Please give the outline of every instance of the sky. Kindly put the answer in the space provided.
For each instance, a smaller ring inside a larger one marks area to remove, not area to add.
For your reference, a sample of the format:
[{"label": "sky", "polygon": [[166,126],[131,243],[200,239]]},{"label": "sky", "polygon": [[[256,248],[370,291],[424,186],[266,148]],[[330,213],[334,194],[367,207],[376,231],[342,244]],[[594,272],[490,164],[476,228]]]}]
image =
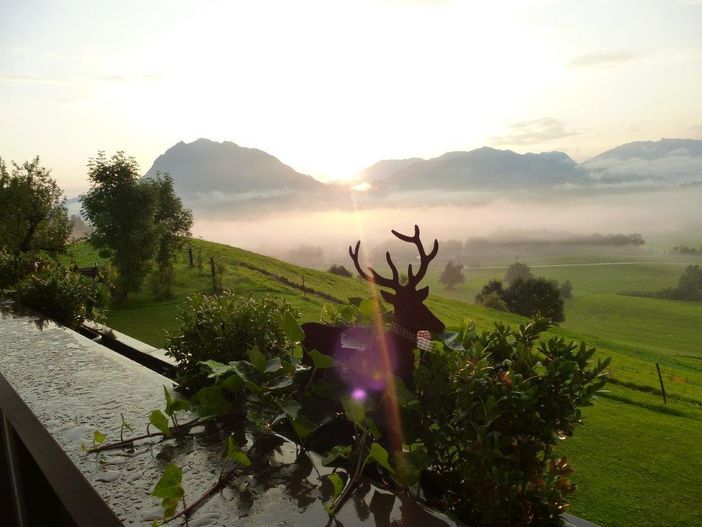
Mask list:
[{"label": "sky", "polygon": [[415,0],[225,1],[0,1],[0,158],[22,162],[38,154],[70,197],[87,189],[86,162],[99,151],[123,150],[136,158],[145,173],[155,158],[177,142],[203,137],[266,150],[297,170],[323,180],[347,178],[380,159],[436,156],[448,151],[468,150],[486,145],[523,152],[562,150],[579,162],[624,142],[666,138],[702,138],[702,0],[444,1]]}]

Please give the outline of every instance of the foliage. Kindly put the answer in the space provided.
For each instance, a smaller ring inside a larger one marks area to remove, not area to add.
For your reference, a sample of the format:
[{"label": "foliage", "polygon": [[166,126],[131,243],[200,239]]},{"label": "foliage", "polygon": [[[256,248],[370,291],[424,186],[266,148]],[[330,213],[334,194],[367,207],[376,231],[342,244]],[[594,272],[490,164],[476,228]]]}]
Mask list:
[{"label": "foliage", "polygon": [[150,188],[155,200],[154,224],[156,233],[156,251],[155,258],[156,268],[152,282],[152,290],[157,298],[170,298],[172,294],[172,286],[175,278],[174,263],[178,253],[183,248],[188,237],[193,223],[192,212],[188,209],[184,209],[180,198],[175,194],[172,177],[168,174],[162,175],[158,172],[154,179],[145,180],[143,184]]},{"label": "foliage", "polygon": [[558,287],[551,281],[540,277],[527,280],[518,279],[506,290],[503,298],[511,311],[527,317],[531,317],[540,314],[552,321],[556,322],[565,320],[563,302],[560,298]]},{"label": "foliage", "polygon": [[516,262],[509,266],[505,274],[504,281],[507,285],[507,286],[511,286],[515,281],[520,279],[524,281],[531,279],[533,275],[528,265],[524,263]]},{"label": "foliage", "polygon": [[559,298],[562,300],[566,300],[572,298],[572,284],[570,280],[566,280],[559,286]]},{"label": "foliage", "polygon": [[702,301],[702,266],[698,265],[688,265],[678,280],[678,285],[673,288],[666,288],[656,292],[627,292],[627,294],[634,296],[648,296],[656,298],[665,298],[677,300],[696,301]]},{"label": "foliage", "polygon": [[49,262],[48,258],[40,253],[36,254],[25,253],[13,254],[1,249],[0,250],[0,290],[8,289],[21,280]]},{"label": "foliage", "polygon": [[422,480],[425,493],[434,504],[444,506],[470,525],[558,525],[560,513],[568,506],[564,498],[575,489],[569,479],[572,471],[566,460],[557,457],[553,449],[563,437],[570,436],[581,419],[581,407],[589,405],[592,398],[606,383],[605,370],[610,360],[591,364],[595,349],[554,337],[535,346],[540,333],[549,327],[544,319],[537,319],[514,330],[497,323],[494,331],[478,334],[471,323],[459,333],[422,357],[415,372],[416,395],[421,409],[413,413],[416,424],[415,432],[427,450],[430,461],[429,468]]},{"label": "foliage", "polygon": [[439,281],[448,289],[453,289],[456,285],[465,281],[465,278],[462,271],[464,265],[460,264],[454,264],[453,261],[448,261],[445,266],[445,267],[440,276]]},{"label": "foliage", "polygon": [[79,327],[85,319],[100,321],[104,320],[104,312],[109,300],[109,289],[102,276],[92,279],[66,269],[60,265],[53,262],[46,262],[40,266],[40,270],[27,276],[13,287],[11,294],[12,298],[22,305],[40,312],[60,324],[73,328]]},{"label": "foliage", "polygon": [[334,274],[345,277],[352,277],[353,275],[345,266],[338,264],[333,264],[328,270],[328,272]]},{"label": "foliage", "polygon": [[88,175],[92,187],[82,199],[83,214],[92,224],[93,229],[89,237],[90,243],[100,250],[100,257],[112,257],[112,262],[119,273],[115,289],[116,300],[124,301],[129,293],[139,291],[143,281],[150,269],[150,263],[158,235],[155,224],[156,201],[152,189],[152,184],[139,181],[138,165],[134,159],[126,157],[123,152],[119,152],[108,159],[103,152],[99,152],[96,158],[90,160]]},{"label": "foliage", "polygon": [[6,250],[13,253],[35,252],[40,250],[50,252],[64,252],[70,230],[63,192],[51,176],[50,171],[39,164],[39,157],[35,157],[32,161],[20,164],[12,163],[12,172],[8,171],[4,162],[0,158],[0,250]]},{"label": "foliage", "polygon": [[505,289],[500,281],[494,280],[487,283],[476,297],[476,303],[493,309],[506,310],[528,317],[532,317],[539,314],[555,322],[565,320],[563,301],[560,297],[560,293],[557,282],[540,277],[526,280],[516,279],[510,286]]},{"label": "foliage", "polygon": [[280,354],[289,349],[290,345],[285,336],[280,318],[296,316],[296,312],[287,302],[268,297],[257,299],[238,295],[226,290],[222,294],[215,296],[196,295],[188,299],[178,318],[180,326],[177,332],[169,336],[167,346],[168,354],[178,362],[178,381],[186,390],[195,390],[207,384],[207,375],[200,364],[201,361],[212,360],[224,363],[247,358],[250,350],[255,346],[264,354]]},{"label": "foliage", "polygon": [[685,245],[679,245],[681,246],[676,246],[672,248],[671,253],[680,255],[691,256],[696,256],[702,254],[702,246],[698,249],[693,247],[689,247]]}]

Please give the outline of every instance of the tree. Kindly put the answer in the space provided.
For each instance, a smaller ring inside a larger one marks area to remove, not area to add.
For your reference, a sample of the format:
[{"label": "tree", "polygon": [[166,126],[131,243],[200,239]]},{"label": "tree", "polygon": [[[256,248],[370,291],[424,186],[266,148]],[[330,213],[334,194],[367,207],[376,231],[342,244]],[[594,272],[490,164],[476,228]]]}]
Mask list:
[{"label": "tree", "polygon": [[8,172],[6,164],[0,158],[0,249],[4,249],[14,254],[26,253],[41,250],[53,253],[63,252],[70,232],[68,217],[62,190],[51,176],[49,170],[40,166],[38,156],[31,161],[20,164],[12,163],[12,171]]},{"label": "tree", "polygon": [[559,289],[552,281],[540,277],[526,280],[518,279],[504,291],[503,298],[511,311],[528,317],[532,317],[538,314],[553,321],[565,321],[563,303],[560,298]]},{"label": "tree", "polygon": [[566,300],[572,297],[572,284],[569,280],[565,280],[560,286],[559,291],[559,295],[562,300]]},{"label": "tree", "polygon": [[340,264],[333,264],[328,270],[328,272],[334,274],[345,277],[352,277],[353,275],[346,267]]},{"label": "tree", "polygon": [[529,267],[527,264],[516,262],[508,267],[504,279],[505,283],[510,287],[516,280],[520,279],[525,281],[534,278]]},{"label": "tree", "polygon": [[452,289],[459,283],[464,283],[465,278],[462,272],[463,266],[462,264],[455,264],[450,259],[446,265],[440,276],[439,281],[448,289]]},{"label": "tree", "polygon": [[694,299],[698,297],[702,297],[702,268],[698,265],[689,265],[679,279],[678,286],[673,292],[673,298],[682,299]]},{"label": "tree", "polygon": [[92,223],[93,230],[89,237],[90,244],[99,249],[102,257],[111,257],[118,274],[115,286],[115,298],[119,301],[125,300],[129,292],[139,291],[150,266],[150,261],[153,255],[157,234],[154,221],[156,208],[156,200],[150,183],[139,182],[138,166],[135,160],[126,156],[123,152],[119,152],[108,159],[103,152],[99,152],[96,158],[90,160],[88,174],[91,185],[89,192],[82,197],[82,214]]},{"label": "tree", "polygon": [[193,223],[192,211],[183,207],[181,199],[175,193],[172,179],[170,175],[157,173],[156,177],[140,184],[150,187],[154,197],[155,203],[154,222],[156,239],[155,262],[157,267],[152,285],[154,293],[161,298],[171,298],[171,288],[175,277],[174,264],[178,252],[182,250],[187,239],[191,235],[190,230]]}]

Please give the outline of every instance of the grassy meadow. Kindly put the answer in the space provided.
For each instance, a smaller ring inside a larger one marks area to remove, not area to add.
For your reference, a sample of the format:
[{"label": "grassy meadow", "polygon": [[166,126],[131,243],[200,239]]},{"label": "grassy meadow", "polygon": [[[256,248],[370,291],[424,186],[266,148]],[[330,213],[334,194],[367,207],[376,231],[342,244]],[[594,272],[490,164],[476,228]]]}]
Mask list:
[{"label": "grassy meadow", "polygon": [[[620,266],[615,259],[590,255],[550,261],[546,267],[532,266],[535,275],[573,282],[573,296],[566,304],[566,321],[549,332],[598,347],[598,354],[612,357],[612,383],[595,404],[584,411],[584,425],[559,448],[575,466],[578,490],[572,500],[572,513],[604,526],[702,526],[702,473],[700,469],[702,426],[702,304],[620,295],[622,291],[653,291],[675,284],[686,263],[679,261],[652,263],[642,260]],[[321,306],[330,300],[299,289],[300,284],[339,299],[370,295],[367,284],[354,278],[344,278],[321,271],[306,269],[245,250],[193,239],[193,250],[196,262],[201,251],[204,268],[189,267],[185,253],[177,265],[177,279],[172,300],[155,301],[148,291],[132,296],[108,314],[108,325],[158,347],[164,345],[166,332],[176,330],[178,308],[191,293],[212,290],[208,259],[212,255],[227,262],[224,286],[253,295],[270,294],[287,299],[300,310],[303,321],[318,319]],[[497,321],[513,324],[525,321],[519,316],[485,309],[471,303],[486,280],[503,277],[504,269],[465,269],[466,282],[448,292],[438,281],[440,269],[434,268],[425,280],[433,293],[426,303],[449,327],[457,327],[466,319],[474,320],[479,327],[488,329]],[[81,265],[91,265],[97,258],[95,252],[84,244],[73,245],[68,253]],[[659,393],[655,362],[660,363],[669,399],[665,406]],[[608,261],[608,265],[583,265]]]}]

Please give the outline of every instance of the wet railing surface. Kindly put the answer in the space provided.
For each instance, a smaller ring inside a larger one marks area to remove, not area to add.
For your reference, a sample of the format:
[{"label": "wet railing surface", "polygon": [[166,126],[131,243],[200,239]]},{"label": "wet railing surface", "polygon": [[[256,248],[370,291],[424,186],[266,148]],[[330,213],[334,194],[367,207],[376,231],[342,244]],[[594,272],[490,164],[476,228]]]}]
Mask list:
[{"label": "wet railing surface", "polygon": [[[194,433],[183,438],[137,444],[135,450],[90,454],[81,449],[82,444],[91,444],[93,432],[100,429],[111,441],[120,438],[121,413],[135,427],[145,427],[150,410],[163,407],[163,386],[173,387],[171,381],[73,332],[31,317],[6,314],[0,320],[0,379],[2,383],[0,402],[4,419],[15,436],[16,449],[28,449],[61,502],[54,514],[70,516],[63,522],[56,518],[55,525],[109,525],[109,510],[124,525],[146,525],[162,516],[159,500],[149,495],[167,462],[156,457],[166,444],[173,447],[173,461],[182,468],[186,500],[194,501],[215,482],[221,468],[221,439]],[[320,484],[320,478],[330,472],[314,454],[300,454],[294,443],[280,439],[273,453],[209,500],[188,522],[191,527],[210,525],[325,525],[328,519],[322,500],[327,486]],[[452,525],[445,516],[425,510],[410,500],[366,482],[336,516],[342,525]],[[53,441],[56,448],[47,459],[37,459],[35,454],[52,450],[36,442],[37,430],[22,433],[21,411],[11,407],[13,391],[40,424],[47,441]],[[26,501],[37,496],[21,496],[11,506],[24,508],[25,524],[39,524],[32,521],[36,511]],[[68,475],[72,467],[52,472],[52,464],[62,457],[72,465],[75,474]],[[87,487],[75,486],[70,480],[79,477]],[[4,518],[0,525],[13,525],[12,518]],[[60,489],[70,483],[75,489]],[[104,514],[99,523],[96,514]]]},{"label": "wet railing surface", "polygon": [[[194,501],[215,482],[221,469],[221,437],[203,434],[201,428],[182,438],[137,443],[135,449],[89,454],[80,447],[91,444],[95,429],[106,434],[109,442],[120,438],[121,415],[134,426],[138,435],[146,425],[150,411],[163,406],[163,386],[173,388],[172,381],[76,333],[35,317],[4,310],[0,318],[0,419],[0,526],[147,525],[163,516],[158,499],[149,495],[170,459],[182,468],[186,501]],[[189,527],[250,525],[323,526],[329,521],[322,503],[331,487],[320,482],[332,470],[321,465],[318,455],[301,453],[294,443],[277,437],[274,450],[200,507],[188,522]],[[437,526],[456,525],[445,516],[425,509],[411,499],[364,482],[337,515],[338,525],[417,526]],[[568,515],[566,523],[577,526],[594,525]],[[171,450],[168,456],[159,455],[164,449]]]}]

